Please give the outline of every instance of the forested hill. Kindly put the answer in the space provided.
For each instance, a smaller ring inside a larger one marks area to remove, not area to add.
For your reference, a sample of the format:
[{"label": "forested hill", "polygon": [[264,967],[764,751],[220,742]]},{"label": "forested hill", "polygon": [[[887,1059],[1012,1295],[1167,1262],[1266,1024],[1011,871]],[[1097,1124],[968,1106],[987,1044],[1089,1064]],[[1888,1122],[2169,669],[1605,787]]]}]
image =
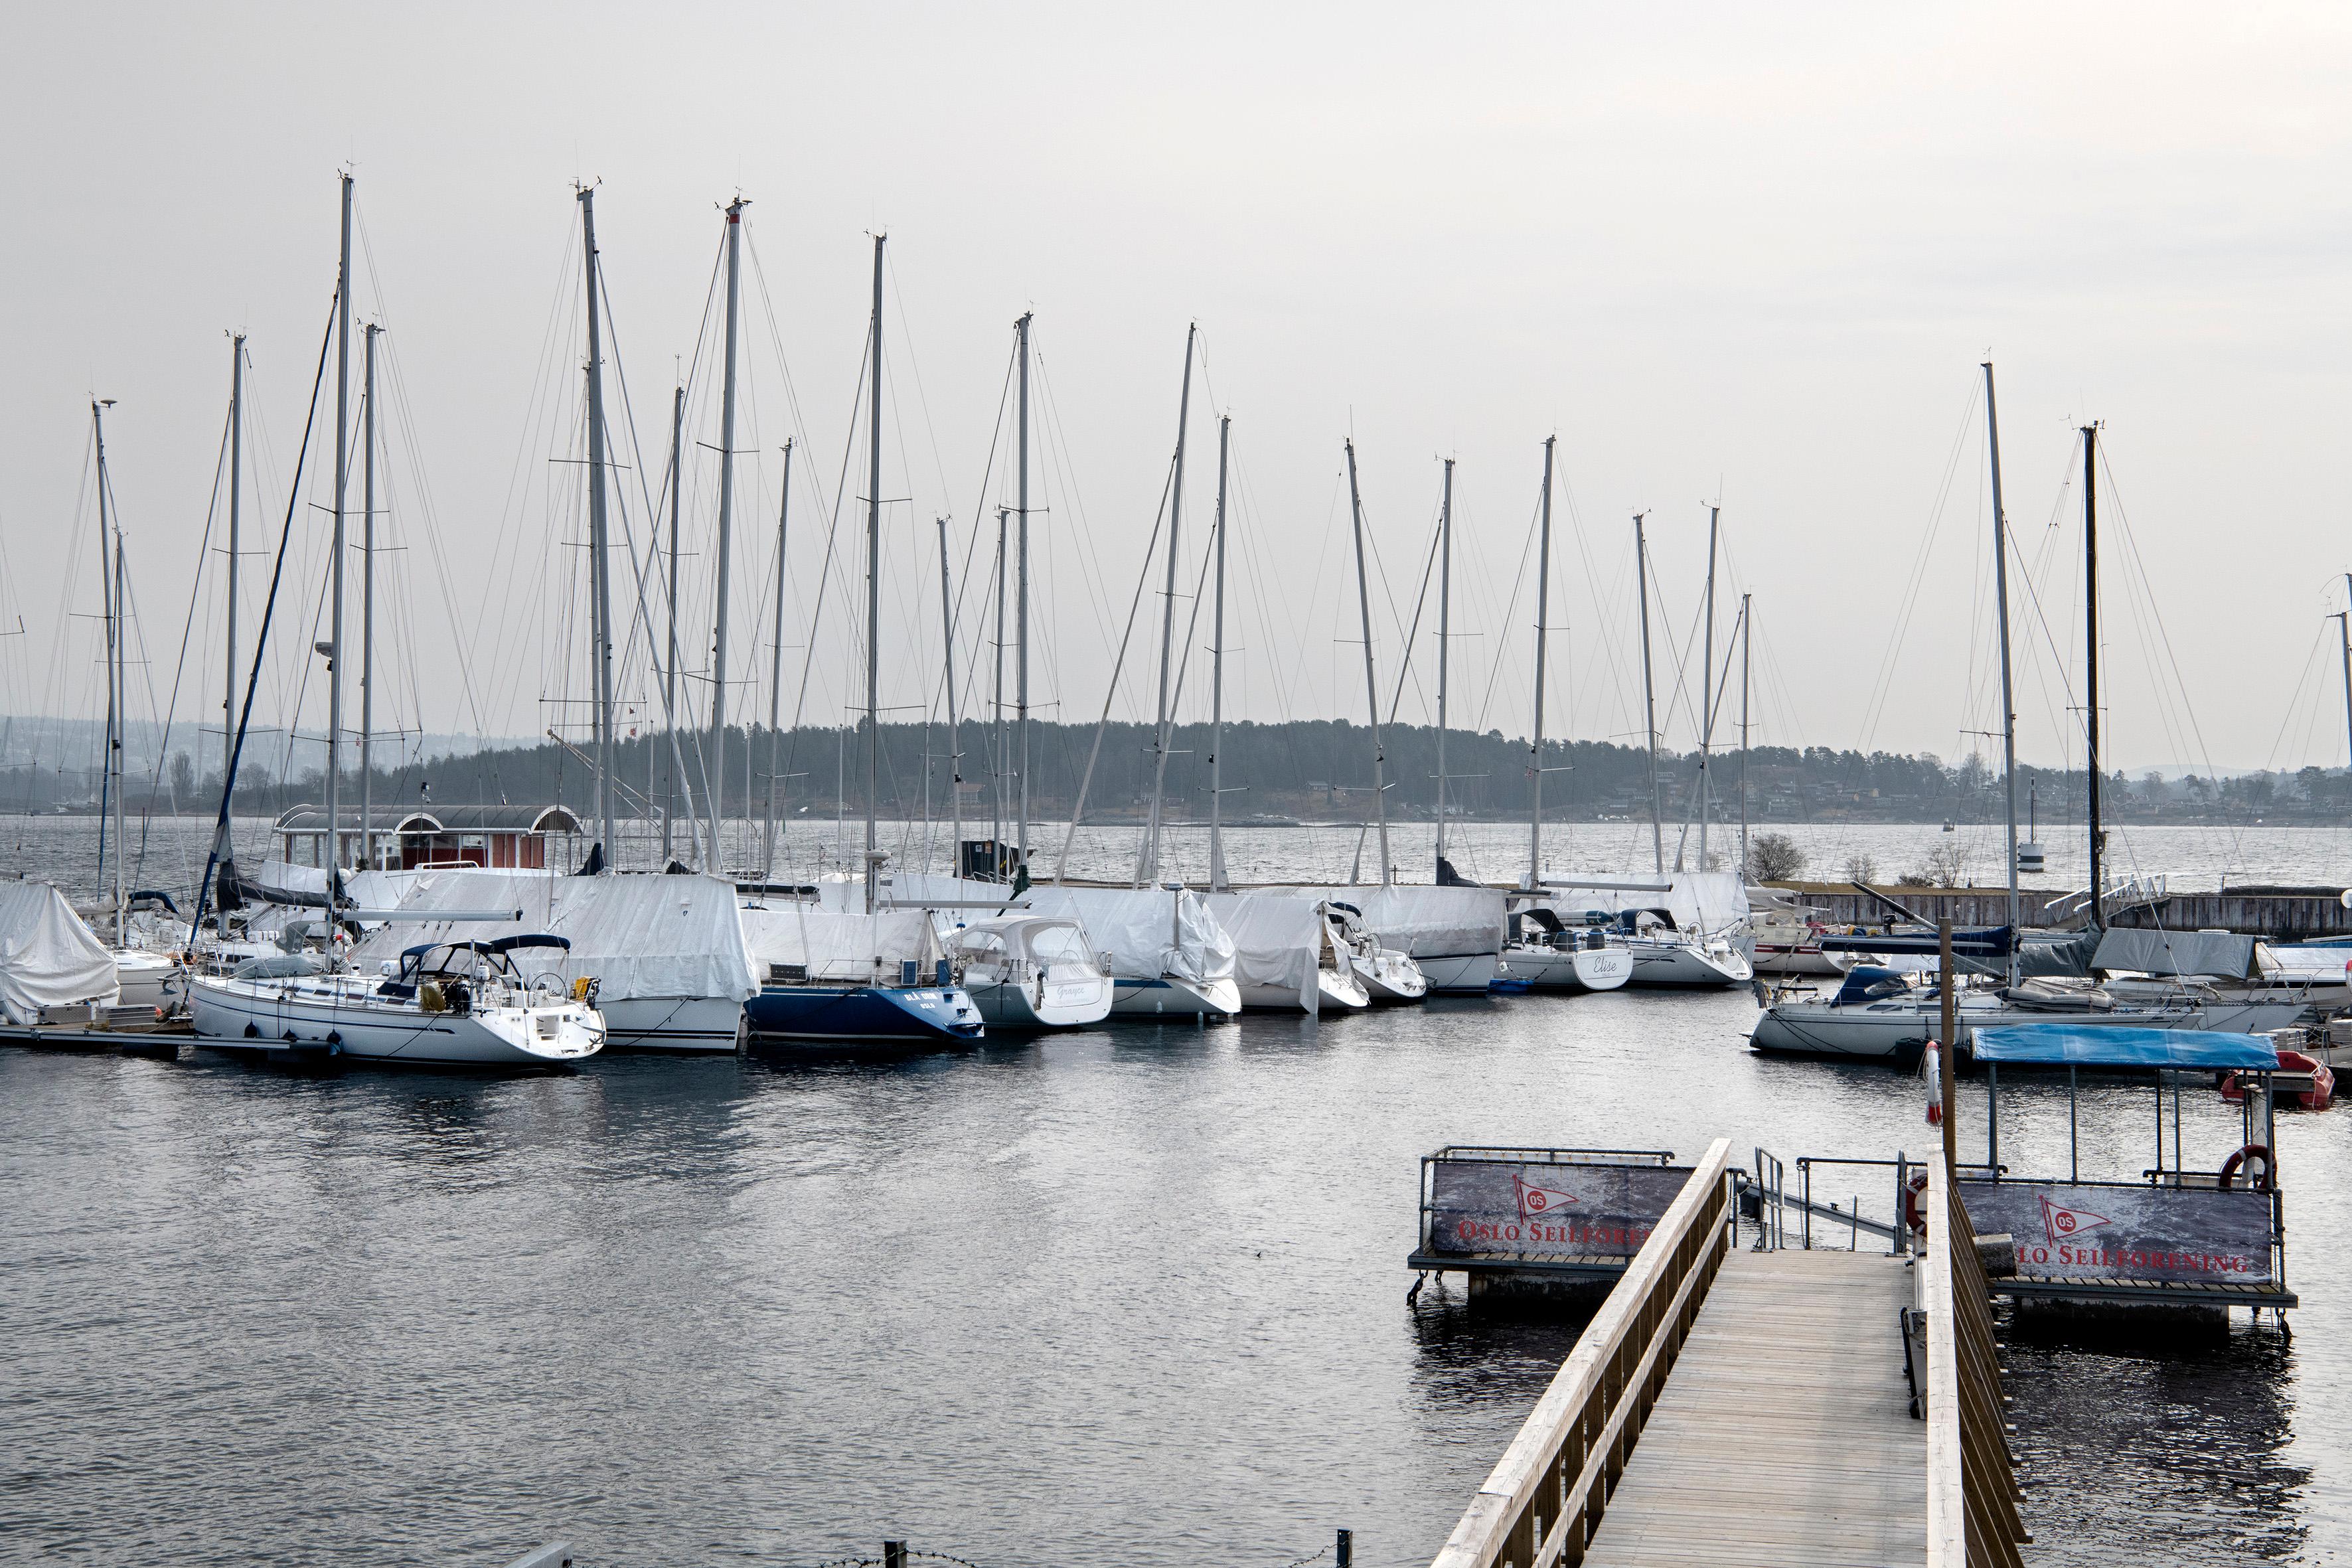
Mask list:
[{"label": "forested hill", "polygon": [[[1749,815],[1757,821],[1997,819],[2002,811],[1999,776],[1974,756],[1950,766],[1933,756],[1765,746],[1746,759]],[[1224,816],[1229,822],[1267,817],[1357,821],[1372,814],[1373,747],[1368,728],[1343,721],[1228,723],[1224,732]],[[2315,769],[2217,780],[2110,779],[2104,804],[2116,820],[2345,821],[2352,793],[2345,773]],[[550,742],[446,755],[377,773],[374,794],[379,804],[587,803],[588,770],[580,756]],[[1042,721],[1031,724],[1032,816],[1043,819],[1066,816],[1094,753],[1087,818],[1118,818],[1146,807],[1154,773],[1150,726],[1129,723],[1096,728]],[[757,727],[729,731],[727,805],[730,816],[763,811],[772,753],[785,810],[863,811],[864,743],[858,732],[804,728],[773,738]],[[1542,791],[1546,814],[1559,818],[1648,816],[1647,758],[1638,748],[1584,741],[1547,742]],[[1449,805],[1469,816],[1523,816],[1529,806],[1530,761],[1525,740],[1454,731],[1444,737]],[[946,815],[950,768],[945,727],[884,724],[877,794],[885,815]],[[1391,815],[1428,816],[1436,803],[1437,733],[1428,727],[1394,726],[1382,732]],[[98,779],[85,769],[37,763],[0,769],[0,810],[77,809],[96,799]],[[1208,727],[1186,724],[1175,731],[1165,771],[1169,810],[1181,820],[1206,816],[1210,771]],[[317,768],[281,780],[250,752],[240,774],[239,810],[264,814],[323,797]],[[208,812],[217,807],[220,773],[175,745],[154,809]],[[668,780],[670,746],[660,733],[625,740],[616,766],[625,788],[659,799]],[[961,736],[966,819],[990,815],[992,729],[969,721]],[[2081,820],[2082,775],[2021,767],[2020,795],[2034,783],[2043,820]],[[1699,766],[1696,752],[1662,756],[1659,785],[1669,821],[1687,815]],[[1738,816],[1738,753],[1717,752],[1711,786],[1725,816]],[[147,781],[134,773],[129,794],[134,806],[148,806]],[[680,736],[691,771],[696,736]],[[357,798],[356,775],[347,775],[346,799]]]}]

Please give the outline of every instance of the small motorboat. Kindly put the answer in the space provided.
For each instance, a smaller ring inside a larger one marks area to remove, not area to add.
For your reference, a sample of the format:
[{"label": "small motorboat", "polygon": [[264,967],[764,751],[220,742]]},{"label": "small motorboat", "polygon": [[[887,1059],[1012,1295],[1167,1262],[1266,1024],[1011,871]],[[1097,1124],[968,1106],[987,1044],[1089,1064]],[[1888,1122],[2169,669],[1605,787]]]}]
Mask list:
[{"label": "small motorboat", "polygon": [[[2331,1068],[2303,1052],[2284,1048],[2277,1050],[2279,1075],[2273,1080],[2275,1100],[2310,1110],[2325,1110],[2331,1105],[2336,1079]],[[2231,1071],[2222,1078],[2220,1091],[2225,1100],[2242,1102],[2248,1091],[2238,1071]]]},{"label": "small motorboat", "polygon": [[562,937],[533,933],[483,942],[447,942],[413,946],[374,977],[336,968],[334,959],[295,953],[249,962],[225,978],[194,974],[186,982],[195,1037],[209,1048],[289,1058],[464,1067],[562,1067],[592,1057],[604,1045],[604,1025],[594,1006],[595,983],[586,979],[569,988],[552,975],[526,983],[509,955],[520,948],[569,948]]}]

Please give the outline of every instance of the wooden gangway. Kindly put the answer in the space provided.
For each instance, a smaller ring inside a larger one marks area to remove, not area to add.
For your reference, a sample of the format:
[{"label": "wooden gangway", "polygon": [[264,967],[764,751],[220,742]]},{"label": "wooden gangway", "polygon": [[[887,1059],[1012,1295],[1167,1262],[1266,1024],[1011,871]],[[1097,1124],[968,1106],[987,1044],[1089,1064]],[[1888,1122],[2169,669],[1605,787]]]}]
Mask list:
[{"label": "wooden gangway", "polygon": [[1738,1248],[1728,1141],[1717,1141],[1698,1163],[1454,1530],[1433,1568],[1550,1568],[1554,1564],[1927,1565],[1938,1568],[2020,1563],[2016,1487],[2006,1441],[1987,1286],[1967,1215],[1940,1162],[1930,1162],[1924,1209],[1931,1223],[1917,1258]]}]

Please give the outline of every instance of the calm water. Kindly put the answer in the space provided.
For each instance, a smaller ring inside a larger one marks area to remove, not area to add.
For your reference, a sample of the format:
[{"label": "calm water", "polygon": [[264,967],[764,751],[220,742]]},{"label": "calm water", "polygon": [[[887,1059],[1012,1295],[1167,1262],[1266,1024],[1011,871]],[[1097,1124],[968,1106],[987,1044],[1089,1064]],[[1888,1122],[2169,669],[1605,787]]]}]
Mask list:
[{"label": "calm water", "polygon": [[[1405,1305],[1418,1155],[1450,1141],[1633,1146],[1882,1156],[1932,1147],[1916,1081],[1887,1072],[1752,1058],[1745,994],[1459,1001],[1316,1022],[1260,1016],[1213,1028],[1122,1026],[898,1066],[780,1068],[730,1059],[600,1058],[574,1076],[507,1080],[416,1074],[289,1075],[195,1052],[175,1064],[0,1051],[0,1557],[182,1563],[497,1563],[561,1535],[590,1563],[815,1563],[900,1537],[995,1568],[1085,1562],[1284,1566],[1351,1527],[1367,1564],[1425,1563],[1572,1342],[1575,1326],[1474,1317],[1453,1292]],[[2282,1117],[2295,1342],[2239,1323],[2226,1345],[2160,1355],[2011,1342],[2034,1563],[2105,1565],[2352,1561],[2352,1253],[2334,1218],[2352,1173],[2352,1114]],[[2085,1173],[2134,1175],[2150,1161],[2147,1092],[2116,1086],[2084,1095]],[[2063,1087],[2005,1091],[2002,1151],[2014,1170],[2063,1171]],[[2236,1142],[2236,1111],[2191,1090],[2186,1141],[2209,1169]],[[17,863],[40,872],[81,852],[64,834],[25,832]],[[1963,1148],[1983,1136],[1979,1087],[1962,1088]],[[1725,1433],[1726,1488],[1740,1487],[1741,1435]],[[2309,870],[2329,864],[2330,839],[2295,847]]]}]

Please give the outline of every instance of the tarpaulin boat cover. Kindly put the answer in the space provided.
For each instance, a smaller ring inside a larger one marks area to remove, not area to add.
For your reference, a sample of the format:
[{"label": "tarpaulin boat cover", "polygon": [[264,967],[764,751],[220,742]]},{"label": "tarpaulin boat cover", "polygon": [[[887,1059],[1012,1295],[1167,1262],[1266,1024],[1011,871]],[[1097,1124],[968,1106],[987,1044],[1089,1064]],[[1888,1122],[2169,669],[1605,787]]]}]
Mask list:
[{"label": "tarpaulin boat cover", "polygon": [[[523,951],[512,955],[523,974],[594,975],[604,999],[746,998],[759,990],[732,882],[708,876],[617,875],[576,877],[544,871],[467,870],[426,871],[399,908],[404,917],[370,934],[353,956],[368,963],[390,959],[420,942],[487,940],[541,931],[568,938],[571,952]],[[522,910],[521,921],[437,921],[435,910]]]},{"label": "tarpaulin boat cover", "polygon": [[2103,933],[2091,962],[2094,969],[2105,972],[2130,972],[2152,975],[2183,975],[2251,979],[2261,977],[2256,954],[2259,938],[2223,931],[2173,931],[2137,929],[2109,929]]},{"label": "tarpaulin boat cover", "polygon": [[919,910],[887,910],[872,915],[824,909],[809,901],[777,901],[740,910],[745,942],[759,975],[773,978],[773,965],[803,965],[810,981],[897,984],[902,960],[919,962],[924,984],[931,981],[935,961],[946,953],[929,916]]},{"label": "tarpaulin boat cover", "polygon": [[[941,929],[1000,912],[1028,912],[1074,920],[1085,930],[1091,951],[1109,953],[1114,977],[1129,980],[1175,976],[1202,984],[1234,977],[1236,954],[1233,939],[1195,892],[1189,889],[1142,889],[1034,885],[1016,899],[1007,884],[936,875],[903,872],[891,874],[881,889],[887,902],[912,906],[929,900]],[[829,881],[820,884],[820,901],[826,907],[856,908],[863,896],[861,883]]]},{"label": "tarpaulin boat cover", "polygon": [[1504,892],[1485,887],[1444,887],[1422,885],[1306,887],[1265,891],[1286,891],[1297,897],[1344,902],[1356,908],[1365,928],[1377,935],[1383,946],[1405,952],[1419,961],[1499,953],[1507,924]]},{"label": "tarpaulin boat cover", "polygon": [[2049,1066],[2277,1071],[2279,1065],[2275,1048],[2265,1037],[2218,1032],[2051,1023],[1978,1027],[1972,1032],[1976,1061]]},{"label": "tarpaulin boat cover", "polygon": [[26,1026],[37,1021],[42,1007],[95,1001],[110,1005],[120,999],[116,962],[58,889],[47,883],[0,881],[0,1013],[12,1024]]},{"label": "tarpaulin boat cover", "polygon": [[1326,935],[1325,918],[1319,904],[1295,896],[1255,893],[1204,894],[1207,910],[1232,938],[1235,953],[1234,975],[1240,985],[1296,994],[1303,1010],[1318,1012],[1321,994],[1318,976]]},{"label": "tarpaulin boat cover", "polygon": [[[1673,916],[1678,930],[1712,935],[1750,918],[1750,900],[1743,877],[1738,872],[1683,872],[1645,879],[1630,877],[1620,879],[1596,878],[1587,886],[1573,879],[1547,879],[1543,886],[1554,890],[1549,902],[1566,918],[1589,910],[1615,914],[1627,910],[1664,909]],[[1636,885],[1618,887],[1604,885],[1612,880]],[[1658,880],[1667,883],[1664,891],[1656,890]]]},{"label": "tarpaulin boat cover", "polygon": [[[268,860],[256,877],[239,879],[238,889],[243,899],[300,906],[323,907],[326,892],[326,872],[324,868],[300,866],[279,860]],[[349,906],[364,909],[394,909],[431,872],[371,869],[344,872],[343,897]]]}]

